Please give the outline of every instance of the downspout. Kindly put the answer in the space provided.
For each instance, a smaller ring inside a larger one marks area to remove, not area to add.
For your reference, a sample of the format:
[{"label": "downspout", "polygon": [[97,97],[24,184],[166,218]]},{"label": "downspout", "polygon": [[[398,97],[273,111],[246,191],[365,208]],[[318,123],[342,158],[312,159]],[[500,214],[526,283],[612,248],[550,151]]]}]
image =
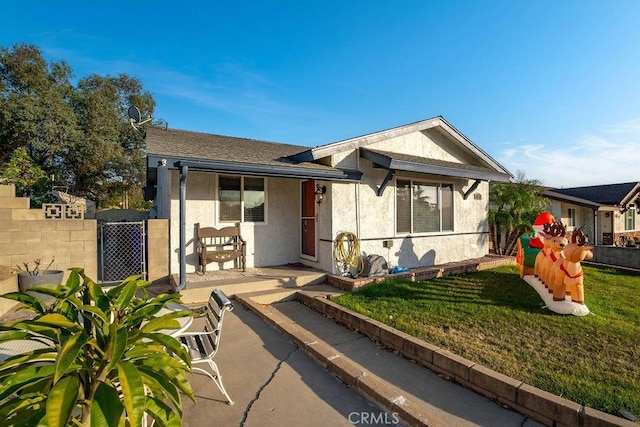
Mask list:
[{"label": "downspout", "polygon": [[186,208],[186,183],[188,172],[188,166],[182,164],[180,168],[179,209],[179,250],[180,266],[179,283],[175,291],[180,291],[186,288],[186,256],[185,252],[186,248],[186,222],[185,218],[186,214],[185,210]]}]

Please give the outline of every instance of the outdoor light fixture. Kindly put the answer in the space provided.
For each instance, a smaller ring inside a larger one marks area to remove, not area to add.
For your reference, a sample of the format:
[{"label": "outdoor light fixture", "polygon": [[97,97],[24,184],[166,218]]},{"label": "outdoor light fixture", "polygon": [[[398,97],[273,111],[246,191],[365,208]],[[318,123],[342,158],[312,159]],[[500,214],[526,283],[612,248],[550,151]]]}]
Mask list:
[{"label": "outdoor light fixture", "polygon": [[324,194],[326,193],[326,186],[321,186],[318,184],[316,184],[316,188],[314,193],[315,195],[315,199],[317,204],[321,204],[324,198]]}]

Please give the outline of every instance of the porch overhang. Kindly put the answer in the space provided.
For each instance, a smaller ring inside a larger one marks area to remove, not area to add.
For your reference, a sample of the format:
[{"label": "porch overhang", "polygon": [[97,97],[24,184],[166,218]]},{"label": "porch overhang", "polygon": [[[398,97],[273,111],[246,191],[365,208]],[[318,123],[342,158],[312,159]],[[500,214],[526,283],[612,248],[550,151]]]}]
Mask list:
[{"label": "porch overhang", "polygon": [[413,172],[434,175],[484,181],[510,182],[511,176],[508,174],[496,171],[487,167],[476,166],[414,156],[395,153],[384,152],[361,148],[360,151],[360,157],[368,160],[377,166],[392,171]]},{"label": "porch overhang", "polygon": [[170,169],[174,169],[179,170],[185,166],[191,171],[244,175],[251,176],[276,177],[300,179],[309,179],[329,181],[360,181],[363,172],[352,170],[344,170],[327,167],[317,167],[313,165],[286,164],[280,165],[233,162],[212,160],[199,160],[184,158],[171,158],[148,155],[148,167],[152,168],[164,160]]}]

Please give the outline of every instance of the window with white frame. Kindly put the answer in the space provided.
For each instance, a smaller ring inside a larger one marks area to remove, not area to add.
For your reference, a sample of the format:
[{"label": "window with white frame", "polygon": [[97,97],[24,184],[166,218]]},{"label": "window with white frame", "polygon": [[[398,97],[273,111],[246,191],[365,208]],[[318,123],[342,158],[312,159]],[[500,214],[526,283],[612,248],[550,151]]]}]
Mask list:
[{"label": "window with white frame", "polygon": [[257,177],[232,176],[220,175],[218,180],[219,214],[218,222],[265,222],[265,178]]},{"label": "window with white frame", "polygon": [[415,233],[453,231],[453,185],[398,179],[396,183],[396,232],[401,233]]},{"label": "window with white frame", "polygon": [[625,229],[626,231],[630,231],[635,230],[635,221],[636,211],[635,207],[633,207],[628,209],[625,213]]},{"label": "window with white frame", "polygon": [[574,227],[576,226],[576,209],[574,208],[568,208],[568,221],[567,226]]}]

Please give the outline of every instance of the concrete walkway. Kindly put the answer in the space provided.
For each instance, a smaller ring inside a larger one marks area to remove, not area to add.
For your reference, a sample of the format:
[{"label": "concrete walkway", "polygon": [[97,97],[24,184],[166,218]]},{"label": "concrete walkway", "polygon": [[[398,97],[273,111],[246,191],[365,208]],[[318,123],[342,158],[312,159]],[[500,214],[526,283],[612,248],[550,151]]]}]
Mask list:
[{"label": "concrete walkway", "polygon": [[226,403],[222,394],[209,378],[198,374],[191,376],[191,382],[198,398],[195,404],[187,398],[183,401],[183,427],[224,426],[268,427],[297,426],[348,426],[360,423],[363,419],[381,421],[370,425],[390,425],[384,420],[393,421],[392,416],[372,405],[357,392],[349,388],[315,362],[282,334],[238,303],[234,302],[235,309],[225,316],[220,349],[215,357],[226,388],[235,404],[231,406]]},{"label": "concrete walkway", "polygon": [[[221,393],[209,379],[200,375],[193,375],[192,383],[197,395],[197,403],[184,401],[184,425],[195,427],[212,425],[235,426],[294,426],[405,425],[395,412],[382,410],[368,401],[354,388],[350,388],[329,372],[285,335],[264,321],[255,313],[246,309],[241,303],[245,297],[239,296],[234,302],[235,308],[225,320],[221,346],[216,359],[227,390],[236,403],[232,406],[227,406]],[[341,355],[364,367],[371,375],[402,389],[404,398],[424,406],[429,426],[534,426],[540,425],[518,413],[501,407],[492,401],[461,386],[447,381],[431,371],[386,350],[378,348],[370,339],[339,326],[296,301],[287,301],[260,306],[266,311],[277,314],[338,351]]]}]

